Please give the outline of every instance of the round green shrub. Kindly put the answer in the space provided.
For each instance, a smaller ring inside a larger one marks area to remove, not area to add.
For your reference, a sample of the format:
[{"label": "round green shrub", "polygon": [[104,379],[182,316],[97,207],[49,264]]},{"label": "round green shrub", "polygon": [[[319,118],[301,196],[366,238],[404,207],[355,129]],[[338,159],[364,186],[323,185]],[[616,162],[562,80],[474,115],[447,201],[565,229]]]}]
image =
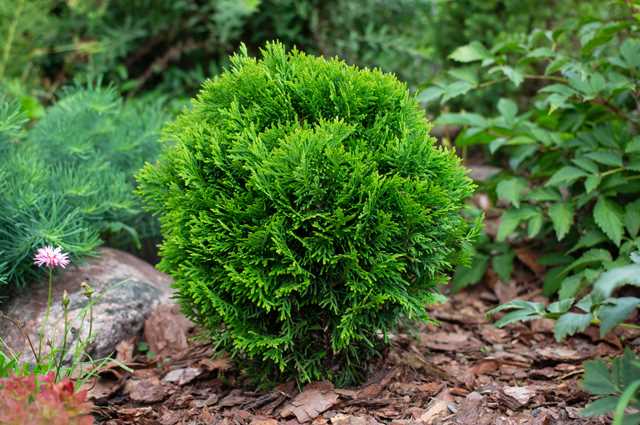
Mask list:
[{"label": "round green shrub", "polygon": [[208,331],[217,347],[242,361],[255,378],[277,379],[293,376],[301,383],[326,377],[342,384],[360,379],[371,356],[379,354],[387,333],[401,317],[428,319],[425,307],[437,298],[435,287],[464,257],[477,227],[468,225],[459,212],[474,188],[454,152],[434,146],[423,111],[397,78],[376,70],[362,70],[335,59],[327,60],[295,51],[287,53],[281,44],[268,44],[259,60],[249,57],[244,49],[232,59],[232,68],[206,83],[190,108],[165,129],[170,142],[156,165],[147,164],[138,176],[140,192],[150,209],[159,215],[163,234],[160,268],[175,277],[175,287],[184,312]]}]

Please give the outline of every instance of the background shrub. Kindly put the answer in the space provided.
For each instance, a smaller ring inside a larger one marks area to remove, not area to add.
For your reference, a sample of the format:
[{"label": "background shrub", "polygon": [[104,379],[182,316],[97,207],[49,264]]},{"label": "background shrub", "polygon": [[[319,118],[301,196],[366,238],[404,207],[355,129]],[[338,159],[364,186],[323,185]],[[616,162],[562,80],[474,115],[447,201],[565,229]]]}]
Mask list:
[{"label": "background shrub", "polygon": [[349,67],[337,60],[328,61],[294,51],[288,55],[280,44],[267,45],[259,61],[247,56],[246,50],[233,57],[231,70],[205,83],[193,106],[168,127],[167,135],[174,143],[155,165],[147,165],[139,176],[140,192],[160,218],[163,234],[160,268],[172,275],[185,313],[208,330],[217,345],[237,358],[254,361],[263,377],[273,377],[280,373],[296,376],[301,382],[327,377],[347,383],[358,379],[367,359],[379,351],[379,332],[386,333],[402,314],[412,318],[427,319],[425,307],[435,299],[434,286],[446,279],[443,274],[460,262],[473,232],[458,212],[473,187],[453,152],[434,147],[424,115],[403,85],[390,75]]},{"label": "background shrub", "polygon": [[[114,90],[98,88],[67,90],[58,103],[47,110],[44,117],[27,130],[18,104],[5,98],[0,105],[0,207],[0,251],[4,265],[1,273],[10,285],[0,287],[0,295],[6,296],[12,289],[21,287],[38,273],[32,264],[32,256],[36,249],[46,244],[61,246],[74,257],[90,254],[101,242],[100,237],[127,237],[130,245],[139,244],[140,235],[133,226],[142,229],[157,229],[150,218],[142,214],[133,195],[133,173],[142,166],[145,159],[153,160],[158,150],[158,130],[164,118],[155,104],[144,101],[123,103]],[[148,223],[147,227],[136,225],[141,222]],[[154,236],[151,232],[142,237]]]},{"label": "background shrub", "polygon": [[[631,9],[618,2],[599,14],[588,14],[580,21],[568,23],[552,32],[534,31],[520,42],[495,50],[475,42],[457,49],[452,56],[462,62],[481,62],[488,75],[493,71],[495,76],[472,83],[451,77],[440,94],[444,100],[451,85],[464,85],[468,91],[505,80],[521,91],[512,99],[505,97],[496,102],[497,114],[485,115],[463,111],[440,115],[437,123],[462,127],[454,142],[460,147],[487,146],[491,162],[503,169],[487,187],[491,195],[505,206],[495,240],[499,243],[537,245],[550,256],[541,260],[550,268],[545,277],[544,291],[548,295],[559,294],[562,299],[577,296],[607,270],[630,263],[630,254],[640,248],[640,206],[636,198],[640,190],[640,138],[636,96],[640,66],[640,37],[638,21],[624,18],[631,15]],[[494,258],[492,266],[504,281],[508,281],[514,255],[502,245],[486,245],[491,247],[485,254],[500,252],[502,263]],[[469,271],[478,279],[468,279],[467,284],[479,280],[483,274],[472,267]],[[476,257],[476,263],[486,269],[488,255]],[[531,90],[532,97],[525,96]]]}]

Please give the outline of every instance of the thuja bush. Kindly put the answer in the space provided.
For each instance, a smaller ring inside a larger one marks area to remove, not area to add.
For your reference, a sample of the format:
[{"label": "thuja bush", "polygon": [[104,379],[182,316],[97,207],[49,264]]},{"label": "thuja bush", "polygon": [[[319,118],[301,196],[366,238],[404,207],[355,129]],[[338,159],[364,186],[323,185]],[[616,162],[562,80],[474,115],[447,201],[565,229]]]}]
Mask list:
[{"label": "thuja bush", "polygon": [[444,274],[465,258],[466,248],[476,229],[464,222],[459,210],[474,188],[454,152],[434,146],[424,115],[403,84],[390,74],[351,67],[337,59],[326,60],[293,50],[287,53],[281,44],[268,44],[259,60],[249,57],[244,49],[231,59],[232,68],[205,84],[189,110],[183,112],[165,131],[171,143],[155,165],[147,164],[139,176],[139,189],[152,211],[159,214],[163,236],[160,268],[174,276],[178,296],[186,315],[206,327],[218,348],[254,367],[252,377],[271,379],[294,375],[300,383],[326,377],[342,383],[359,379],[369,357],[379,352],[381,342],[400,317],[427,319],[425,308],[437,298],[436,285],[446,279]]}]

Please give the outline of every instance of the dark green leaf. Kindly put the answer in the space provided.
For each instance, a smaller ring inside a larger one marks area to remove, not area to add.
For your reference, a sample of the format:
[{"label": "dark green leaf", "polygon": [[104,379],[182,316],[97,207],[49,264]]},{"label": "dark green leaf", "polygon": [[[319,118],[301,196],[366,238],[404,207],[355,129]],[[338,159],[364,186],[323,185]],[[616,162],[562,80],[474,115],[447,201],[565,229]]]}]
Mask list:
[{"label": "dark green leaf", "polygon": [[600,334],[603,338],[608,332],[627,319],[631,313],[637,308],[640,303],[640,299],[633,297],[623,297],[621,298],[614,298],[607,301],[599,310],[599,316],[601,321],[600,328]]},{"label": "dark green leaf", "polygon": [[449,56],[449,58],[455,61],[465,63],[487,59],[492,58],[491,54],[480,42],[475,41],[471,43],[460,47],[459,47],[452,52]]},{"label": "dark green leaf", "polygon": [[640,230],[640,199],[626,205],[624,219],[625,226],[630,235],[635,238],[638,234]]},{"label": "dark green leaf", "polygon": [[618,246],[620,246],[623,233],[623,223],[621,209],[615,202],[602,196],[600,196],[594,208],[593,216],[596,223],[605,234]]},{"label": "dark green leaf", "polygon": [[563,341],[568,336],[574,335],[575,333],[584,331],[591,324],[592,316],[590,313],[586,314],[573,313],[569,312],[562,315],[557,321],[554,327],[554,336],[557,341]]},{"label": "dark green leaf", "polygon": [[554,204],[550,207],[548,213],[552,221],[555,232],[558,240],[562,240],[568,233],[573,223],[574,210],[572,205],[568,202],[563,202]]},{"label": "dark green leaf", "polygon": [[489,257],[478,253],[472,260],[472,264],[468,267],[459,266],[452,280],[452,288],[454,291],[458,291],[468,286],[478,283],[483,277],[488,267]]},{"label": "dark green leaf", "polygon": [[581,415],[586,417],[603,415],[612,412],[615,408],[617,404],[618,400],[618,396],[607,396],[590,403],[581,411]]},{"label": "dark green leaf", "polygon": [[493,256],[492,261],[492,268],[503,282],[507,284],[510,280],[513,267],[513,263],[515,254],[512,250],[508,252],[500,255]]},{"label": "dark green leaf", "polygon": [[615,268],[602,274],[594,284],[594,288],[593,292],[603,299],[609,298],[615,289],[626,284],[636,286],[640,286],[640,264],[631,264],[629,265]]},{"label": "dark green leaf", "polygon": [[586,172],[576,167],[570,166],[565,166],[560,169],[555,173],[552,176],[546,183],[547,186],[568,185],[579,178],[587,176]]},{"label": "dark green leaf", "polygon": [[521,207],[520,206],[520,200],[524,192],[528,186],[526,179],[519,178],[513,177],[515,178],[506,179],[499,182],[496,188],[496,193],[499,199],[505,200],[517,208]]},{"label": "dark green leaf", "polygon": [[614,394],[618,391],[611,381],[609,370],[605,362],[600,360],[593,360],[584,362],[584,368],[585,372],[583,380],[583,388],[592,395],[609,395]]}]

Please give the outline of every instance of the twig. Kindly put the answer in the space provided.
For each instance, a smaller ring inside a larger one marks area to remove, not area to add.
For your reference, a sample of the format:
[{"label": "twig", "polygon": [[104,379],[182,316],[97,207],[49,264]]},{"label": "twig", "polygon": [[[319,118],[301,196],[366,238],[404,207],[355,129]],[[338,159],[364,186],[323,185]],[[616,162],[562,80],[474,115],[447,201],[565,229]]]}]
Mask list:
[{"label": "twig", "polygon": [[10,317],[4,313],[0,311],[0,317],[12,323],[19,330],[22,335],[27,341],[37,363],[39,364],[40,360],[39,356],[36,351],[28,334],[24,332],[23,327],[18,321]]}]

